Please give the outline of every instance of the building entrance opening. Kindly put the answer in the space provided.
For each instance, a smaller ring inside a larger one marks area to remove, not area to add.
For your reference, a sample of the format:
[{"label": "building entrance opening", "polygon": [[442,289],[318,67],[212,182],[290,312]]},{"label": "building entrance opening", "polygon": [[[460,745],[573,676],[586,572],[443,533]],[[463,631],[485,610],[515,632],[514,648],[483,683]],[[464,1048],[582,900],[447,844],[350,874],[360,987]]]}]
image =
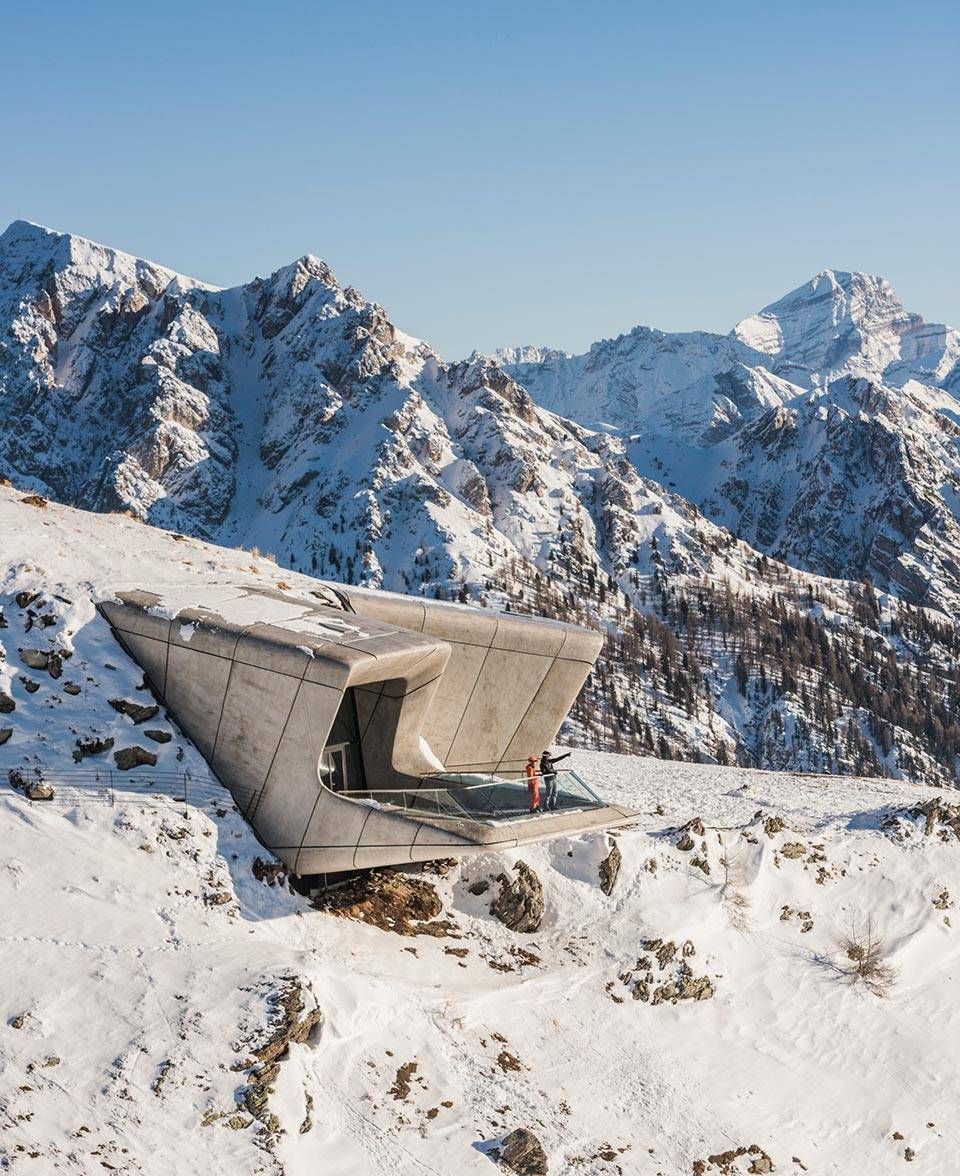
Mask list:
[{"label": "building entrance opening", "polygon": [[360,743],[360,737],[354,693],[352,689],[347,689],[328,737],[328,741],[318,760],[317,770],[320,784],[334,792],[341,793],[364,789],[366,785]]},{"label": "building entrance opening", "polygon": [[327,746],[321,756],[318,767],[318,771],[321,782],[326,787],[335,792],[342,792],[350,789],[350,779],[347,752],[349,745],[345,744]]}]

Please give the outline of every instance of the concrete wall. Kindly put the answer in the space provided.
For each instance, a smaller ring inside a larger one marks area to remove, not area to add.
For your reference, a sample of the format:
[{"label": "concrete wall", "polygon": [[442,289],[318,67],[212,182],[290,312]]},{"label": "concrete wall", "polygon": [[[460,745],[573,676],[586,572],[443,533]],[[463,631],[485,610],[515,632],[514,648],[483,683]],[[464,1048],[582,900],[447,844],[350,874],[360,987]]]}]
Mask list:
[{"label": "concrete wall", "polygon": [[512,777],[521,773],[528,754],[539,754],[552,743],[595,662],[604,640],[601,633],[537,617],[527,617],[343,586],[355,613],[438,637],[451,647],[451,656],[425,720],[423,732],[434,752],[449,771],[485,771]]},{"label": "concrete wall", "polygon": [[346,588],[354,613],[271,590],[219,589],[208,600],[170,616],[161,599],[148,591],[128,592],[100,606],[122,644],[141,665],[153,687],[227,787],[265,844],[299,875],[430,858],[490,843],[486,832],[471,821],[440,824],[413,819],[335,794],[320,786],[316,767],[346,690],[354,691],[367,786],[375,790],[418,786],[424,776],[439,769],[520,774],[526,756],[550,745],[599,652],[601,635],[564,624]]}]

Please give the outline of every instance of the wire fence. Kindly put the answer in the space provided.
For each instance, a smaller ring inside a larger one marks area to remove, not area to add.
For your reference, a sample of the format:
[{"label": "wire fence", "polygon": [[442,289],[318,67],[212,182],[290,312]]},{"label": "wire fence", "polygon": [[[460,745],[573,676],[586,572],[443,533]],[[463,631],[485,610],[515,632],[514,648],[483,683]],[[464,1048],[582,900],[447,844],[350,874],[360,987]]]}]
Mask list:
[{"label": "wire fence", "polygon": [[[143,766],[126,771],[109,768],[78,768],[35,765],[28,768],[11,769],[6,783],[17,795],[33,804],[66,807],[89,804],[115,805],[132,803],[146,807],[195,807],[216,804],[233,804],[235,799],[219,780],[211,774],[188,771],[158,770]],[[39,784],[49,785],[52,795],[46,789],[38,788]]]}]

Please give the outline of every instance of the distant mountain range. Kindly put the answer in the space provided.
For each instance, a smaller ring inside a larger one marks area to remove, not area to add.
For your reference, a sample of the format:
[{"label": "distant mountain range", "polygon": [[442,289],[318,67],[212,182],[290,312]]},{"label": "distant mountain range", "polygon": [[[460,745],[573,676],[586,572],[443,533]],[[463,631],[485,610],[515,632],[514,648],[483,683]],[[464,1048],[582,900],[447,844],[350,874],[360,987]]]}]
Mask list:
[{"label": "distant mountain range", "polygon": [[529,346],[449,364],[311,256],[234,289],[220,290],[84,239],[15,221],[0,238],[0,473],[19,486],[95,511],[124,511],[148,523],[274,553],[283,563],[318,576],[565,615],[608,628],[608,651],[574,716],[574,733],[605,746],[772,766],[886,771],[919,779],[955,779],[959,734],[953,666],[960,585],[960,332],[908,314],[883,278],[828,271],[736,326],[730,335],[665,333],[642,327],[578,356]]}]

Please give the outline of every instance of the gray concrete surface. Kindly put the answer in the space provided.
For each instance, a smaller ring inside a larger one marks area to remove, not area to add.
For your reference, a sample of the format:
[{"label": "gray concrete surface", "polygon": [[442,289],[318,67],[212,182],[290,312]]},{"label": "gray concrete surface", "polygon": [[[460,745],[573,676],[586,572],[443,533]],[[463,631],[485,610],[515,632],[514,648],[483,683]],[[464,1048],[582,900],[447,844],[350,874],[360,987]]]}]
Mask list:
[{"label": "gray concrete surface", "polygon": [[174,608],[147,590],[123,593],[99,606],[122,644],[143,668],[152,687],[199,749],[266,845],[300,876],[423,860],[622,823],[631,815],[612,806],[493,822],[414,815],[324,786],[317,765],[328,752],[338,711],[358,724],[349,762],[359,778],[346,781],[349,791],[431,788],[436,771],[488,773],[510,778],[521,775],[526,757],[550,746],[600,651],[601,634],[561,623],[337,585],[353,612],[342,609],[331,592],[315,596],[219,585],[198,590],[190,608]]}]

